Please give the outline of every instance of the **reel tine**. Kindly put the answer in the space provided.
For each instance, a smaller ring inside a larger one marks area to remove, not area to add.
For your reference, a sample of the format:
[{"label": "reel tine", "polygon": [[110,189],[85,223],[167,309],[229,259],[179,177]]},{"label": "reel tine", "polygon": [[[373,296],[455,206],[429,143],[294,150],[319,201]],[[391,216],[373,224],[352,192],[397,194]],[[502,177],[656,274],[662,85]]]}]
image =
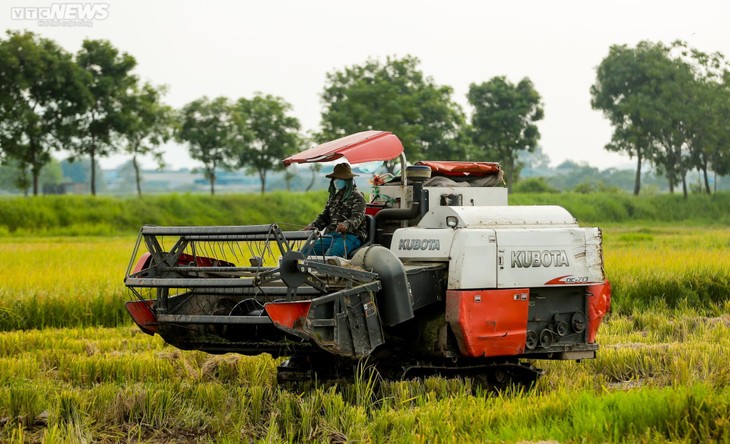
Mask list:
[{"label": "reel tine", "polygon": [[220,252],[220,256],[219,259],[221,260],[228,261],[227,258],[227,256],[224,249],[225,245],[226,244],[222,241],[218,241],[220,242],[216,242],[217,247]]},{"label": "reel tine", "polygon": [[229,250],[230,250],[236,263],[240,263],[241,261],[238,257],[235,248],[236,242],[234,241],[230,241],[226,243]]},{"label": "reel tine", "polygon": [[241,255],[242,261],[245,261],[245,255],[241,248],[241,242],[239,241],[235,243],[237,247],[239,252]]}]

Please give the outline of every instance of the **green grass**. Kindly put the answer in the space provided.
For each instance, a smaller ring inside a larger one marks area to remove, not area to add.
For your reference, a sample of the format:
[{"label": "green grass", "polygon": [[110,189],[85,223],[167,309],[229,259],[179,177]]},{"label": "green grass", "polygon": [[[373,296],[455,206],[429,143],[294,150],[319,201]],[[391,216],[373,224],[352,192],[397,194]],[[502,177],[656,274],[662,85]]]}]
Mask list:
[{"label": "green grass", "polygon": [[565,207],[582,224],[637,223],[644,226],[649,222],[663,224],[701,225],[730,225],[730,193],[719,193],[715,195],[693,194],[685,200],[681,194],[673,195],[665,194],[633,196],[629,193],[593,193],[589,194],[571,193],[521,193],[511,194],[509,198],[510,205],[559,205]]},{"label": "green grass", "polygon": [[87,236],[112,236],[135,233],[143,225],[244,225],[278,223],[285,229],[298,229],[312,221],[326,202],[326,193],[291,193],[275,192],[264,195],[230,195],[212,196],[185,194],[174,194],[136,198],[95,197],[81,196],[42,196],[34,198],[0,198],[0,235]]},{"label": "green grass", "polygon": [[[325,204],[327,196],[325,192],[299,193],[273,192],[263,196],[256,194],[211,196],[187,194],[174,194],[136,198],[73,196],[42,196],[33,198],[11,197],[0,198],[0,235],[82,236],[86,235],[111,236],[135,233],[143,224],[164,225],[241,225],[279,223],[286,229],[297,229],[312,221]],[[593,194],[563,193],[556,194],[544,193],[518,193],[510,196],[510,205],[562,205],[582,223],[599,224],[648,222],[664,224],[703,225],[730,225],[730,193],[721,193],[712,196],[692,195],[686,200],[680,195],[653,195],[636,197],[625,193],[597,193]]]}]

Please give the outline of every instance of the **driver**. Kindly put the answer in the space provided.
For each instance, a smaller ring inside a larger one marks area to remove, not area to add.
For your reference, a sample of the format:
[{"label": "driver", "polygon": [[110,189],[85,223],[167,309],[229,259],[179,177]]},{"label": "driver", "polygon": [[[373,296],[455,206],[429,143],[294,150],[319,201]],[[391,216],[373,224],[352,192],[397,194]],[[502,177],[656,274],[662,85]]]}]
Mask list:
[{"label": "driver", "polygon": [[346,254],[360,247],[363,241],[367,237],[365,219],[365,210],[366,204],[363,195],[357,190],[353,178],[358,175],[353,173],[349,164],[345,163],[336,164],[333,173],[324,176],[331,179],[329,187],[329,198],[323,211],[305,230],[324,230],[325,236],[317,240],[310,251],[303,253],[307,254],[346,257]]}]

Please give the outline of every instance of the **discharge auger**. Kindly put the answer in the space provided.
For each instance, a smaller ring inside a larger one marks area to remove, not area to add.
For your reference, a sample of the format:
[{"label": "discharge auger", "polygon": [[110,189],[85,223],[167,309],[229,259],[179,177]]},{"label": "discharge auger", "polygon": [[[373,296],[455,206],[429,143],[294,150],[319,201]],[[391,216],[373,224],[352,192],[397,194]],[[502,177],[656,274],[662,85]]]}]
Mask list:
[{"label": "discharge auger", "polygon": [[596,357],[596,331],[610,305],[610,286],[604,277],[601,232],[596,228],[581,228],[565,209],[555,206],[507,206],[507,189],[502,187],[499,164],[484,162],[421,162],[407,168],[399,139],[389,132],[367,131],[326,143],[284,160],[285,164],[346,159],[352,164],[401,157],[404,174],[389,181],[373,181],[377,187],[366,212],[368,237],[359,249],[348,252],[348,258],[303,255],[320,234],[313,231],[284,231],[276,224],[245,226],[142,227],[124,282],[137,299],[127,303],[128,310],[143,332],[159,335],[172,346],[215,353],[267,354],[290,357],[279,366],[279,381],[351,378],[358,363],[366,359],[386,378],[408,378],[435,374],[469,376],[496,386],[508,382],[532,383],[541,373],[531,363],[540,359],[578,360]]}]

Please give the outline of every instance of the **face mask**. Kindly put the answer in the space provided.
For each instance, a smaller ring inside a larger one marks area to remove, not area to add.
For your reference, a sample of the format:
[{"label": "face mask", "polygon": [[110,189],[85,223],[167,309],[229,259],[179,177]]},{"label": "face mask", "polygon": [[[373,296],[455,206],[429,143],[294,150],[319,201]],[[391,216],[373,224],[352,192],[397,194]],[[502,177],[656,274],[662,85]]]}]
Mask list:
[{"label": "face mask", "polygon": [[340,179],[335,179],[334,182],[334,186],[337,190],[341,190],[345,188],[346,184],[346,180]]}]

